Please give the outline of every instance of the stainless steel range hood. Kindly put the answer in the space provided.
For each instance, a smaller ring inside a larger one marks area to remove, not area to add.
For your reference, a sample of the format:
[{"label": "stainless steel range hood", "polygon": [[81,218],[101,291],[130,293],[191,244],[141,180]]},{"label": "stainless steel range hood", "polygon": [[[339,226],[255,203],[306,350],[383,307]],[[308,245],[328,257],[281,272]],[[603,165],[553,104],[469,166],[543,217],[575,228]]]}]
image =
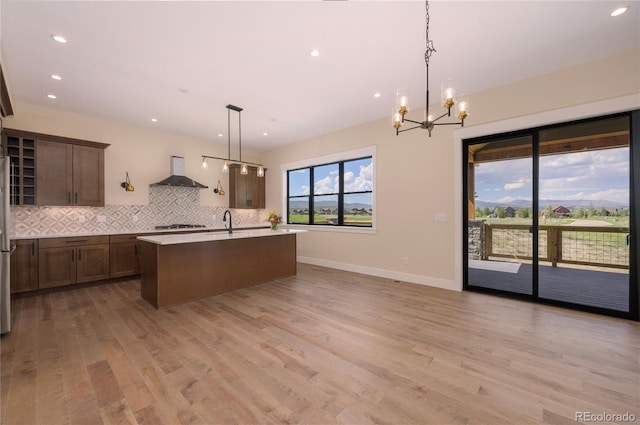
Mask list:
[{"label": "stainless steel range hood", "polygon": [[164,186],[181,187],[190,188],[205,189],[209,187],[185,176],[185,161],[183,157],[171,156],[171,176],[159,182],[151,184],[154,186]]}]

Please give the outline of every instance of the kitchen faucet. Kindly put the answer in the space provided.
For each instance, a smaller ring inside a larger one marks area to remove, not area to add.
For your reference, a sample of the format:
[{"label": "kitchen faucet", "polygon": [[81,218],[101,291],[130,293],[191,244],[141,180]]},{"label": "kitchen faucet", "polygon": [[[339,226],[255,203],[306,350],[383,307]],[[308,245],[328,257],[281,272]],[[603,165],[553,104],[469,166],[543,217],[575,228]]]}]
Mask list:
[{"label": "kitchen faucet", "polygon": [[232,222],[231,212],[229,210],[225,210],[223,217],[223,221],[226,222],[227,220],[227,213],[229,216],[229,225],[228,227],[225,223],[225,228],[228,229],[230,235],[233,233]]}]

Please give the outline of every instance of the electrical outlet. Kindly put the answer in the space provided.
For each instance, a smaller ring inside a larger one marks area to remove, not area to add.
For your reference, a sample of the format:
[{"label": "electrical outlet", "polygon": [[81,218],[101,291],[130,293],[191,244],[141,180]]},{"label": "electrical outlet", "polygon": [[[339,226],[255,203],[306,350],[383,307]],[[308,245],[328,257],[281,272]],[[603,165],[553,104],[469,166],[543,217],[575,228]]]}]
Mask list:
[{"label": "electrical outlet", "polygon": [[216,215],[213,215],[212,218],[212,219],[215,223],[216,219]]},{"label": "electrical outlet", "polygon": [[133,215],[132,217],[132,221],[135,222],[139,221],[138,220],[138,216],[137,215]]},{"label": "electrical outlet", "polygon": [[408,265],[409,263],[409,258],[405,256],[404,258],[403,256],[403,263],[404,265]]},{"label": "electrical outlet", "polygon": [[78,218],[79,223],[85,223],[86,219],[85,216],[81,215],[79,215]]},{"label": "electrical outlet", "polygon": [[435,215],[435,221],[438,222],[446,222],[447,220],[447,215],[445,214],[440,213]]},{"label": "electrical outlet", "polygon": [[97,218],[97,222],[101,223],[105,223],[106,221],[106,215],[98,215]]}]

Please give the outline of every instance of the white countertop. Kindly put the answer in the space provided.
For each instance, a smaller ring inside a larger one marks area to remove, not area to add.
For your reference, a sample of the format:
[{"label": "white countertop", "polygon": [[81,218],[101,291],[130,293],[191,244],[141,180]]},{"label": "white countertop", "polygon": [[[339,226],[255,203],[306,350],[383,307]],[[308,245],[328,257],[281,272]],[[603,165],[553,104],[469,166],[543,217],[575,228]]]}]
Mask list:
[{"label": "white countertop", "polygon": [[[226,232],[226,228],[203,227],[205,228],[187,228],[165,229],[130,230],[118,230],[103,232],[90,233],[86,232],[70,233],[62,233],[38,235],[21,235],[19,236],[13,235],[9,238],[13,240],[32,239],[42,239],[53,238],[76,237],[103,236],[115,235],[138,234],[148,234],[150,235],[160,233],[211,232]],[[265,229],[270,230],[268,227],[257,227],[253,229],[247,228],[238,229],[238,231],[245,231]]]},{"label": "white countertop", "polygon": [[237,230],[230,234],[226,232],[200,233],[187,233],[171,235],[145,236],[141,236],[136,239],[143,241],[153,243],[159,245],[166,245],[214,241],[271,236],[273,236],[302,233],[307,232],[307,230],[293,229],[280,229],[276,230],[266,229],[254,229],[250,230]]}]

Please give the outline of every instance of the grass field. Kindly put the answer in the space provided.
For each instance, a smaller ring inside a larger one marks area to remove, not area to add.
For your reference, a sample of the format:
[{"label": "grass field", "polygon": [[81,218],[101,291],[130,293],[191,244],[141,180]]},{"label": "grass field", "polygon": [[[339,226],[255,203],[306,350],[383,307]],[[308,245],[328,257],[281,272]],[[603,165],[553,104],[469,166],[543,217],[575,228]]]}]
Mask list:
[{"label": "grass field", "polygon": [[[345,225],[368,227],[372,225],[372,215],[345,215],[344,220]],[[314,217],[314,223],[321,225],[321,224],[330,225],[337,223],[338,218],[337,215],[322,215],[316,214]],[[291,224],[308,224],[308,215],[304,214],[292,214],[288,216]]]}]

